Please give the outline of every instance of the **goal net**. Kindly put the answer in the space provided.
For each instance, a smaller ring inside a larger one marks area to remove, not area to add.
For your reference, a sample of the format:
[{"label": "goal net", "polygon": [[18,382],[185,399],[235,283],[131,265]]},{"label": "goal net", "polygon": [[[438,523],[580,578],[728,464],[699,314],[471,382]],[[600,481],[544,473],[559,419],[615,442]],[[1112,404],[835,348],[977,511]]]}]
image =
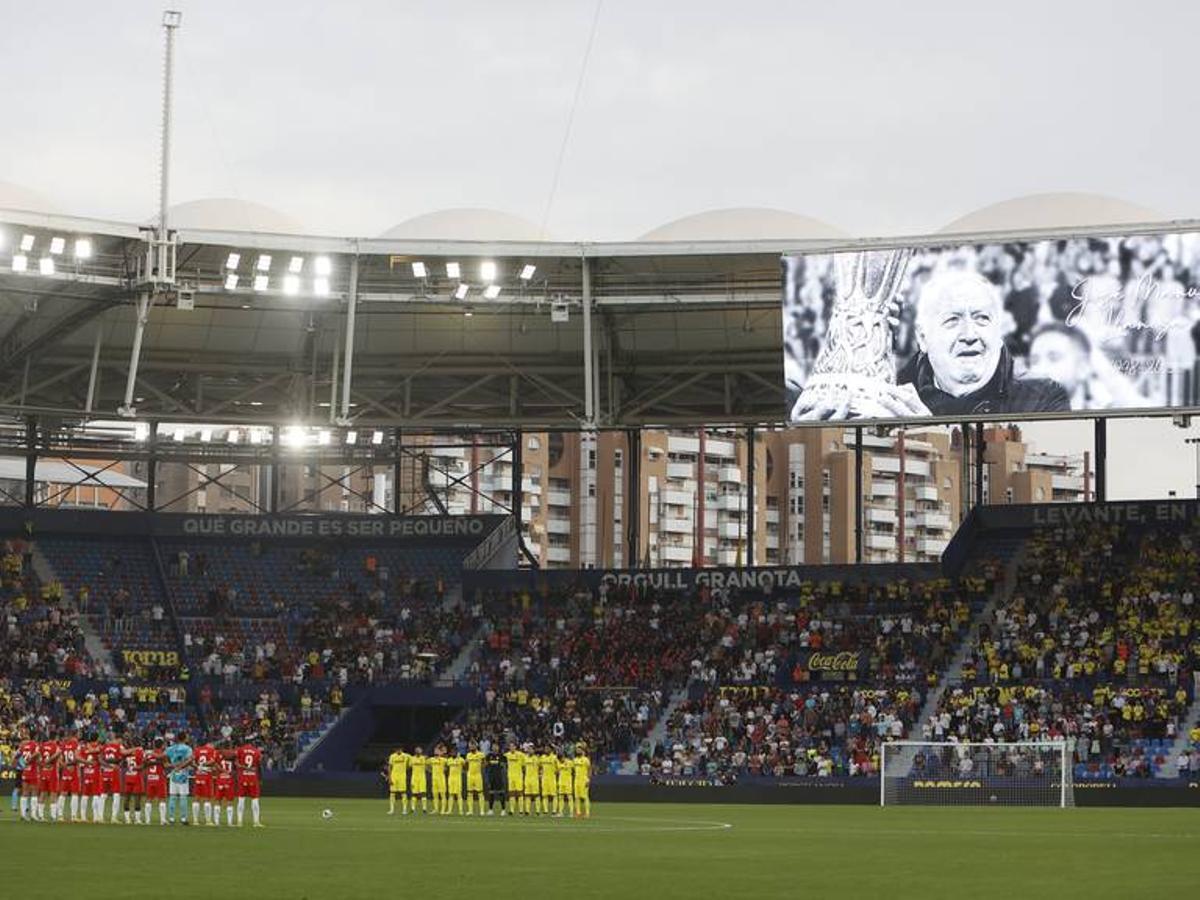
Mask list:
[{"label": "goal net", "polygon": [[880,805],[1029,806],[1074,806],[1070,751],[1067,741],[975,743],[899,741],[882,744],[880,766]]}]

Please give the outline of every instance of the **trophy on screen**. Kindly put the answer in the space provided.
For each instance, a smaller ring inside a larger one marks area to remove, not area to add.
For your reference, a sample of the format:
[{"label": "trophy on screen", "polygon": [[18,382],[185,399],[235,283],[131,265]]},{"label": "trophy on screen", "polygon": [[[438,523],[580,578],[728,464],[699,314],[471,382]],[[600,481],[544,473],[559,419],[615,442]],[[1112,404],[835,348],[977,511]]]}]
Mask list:
[{"label": "trophy on screen", "polygon": [[896,383],[896,370],[892,344],[892,327],[889,319],[897,314],[897,294],[912,251],[905,249],[842,252],[835,256],[836,294],[825,340],[792,413],[792,419],[798,418],[806,411],[821,407],[839,407],[848,402],[848,416],[869,414],[882,386]]}]

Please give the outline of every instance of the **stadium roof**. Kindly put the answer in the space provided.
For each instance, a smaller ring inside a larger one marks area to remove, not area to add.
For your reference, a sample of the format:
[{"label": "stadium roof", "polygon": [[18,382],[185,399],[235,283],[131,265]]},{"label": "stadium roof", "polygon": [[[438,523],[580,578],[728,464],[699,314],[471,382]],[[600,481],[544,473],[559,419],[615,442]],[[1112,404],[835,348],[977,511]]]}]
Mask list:
[{"label": "stadium roof", "polygon": [[1031,194],[985,206],[959,218],[940,229],[941,233],[996,231],[1008,231],[1031,228],[1055,228],[1104,225],[1115,223],[1145,223],[1162,222],[1167,217],[1148,209],[1110,196],[1080,192],[1056,192]]},{"label": "stadium roof", "polygon": [[798,239],[805,240],[849,237],[846,233],[834,226],[816,219],[779,209],[750,207],[717,209],[686,216],[661,225],[641,236],[640,241],[742,240],[751,239]]},{"label": "stadium roof", "polygon": [[[350,238],[291,233],[297,223],[270,209],[242,201],[201,201],[173,208],[169,222],[178,235],[177,284],[195,308],[167,296],[149,306],[133,399],[139,421],[248,424],[328,423],[421,430],[498,427],[563,428],[684,423],[774,423],[784,415],[780,311],[782,252],[944,242],[945,234],[917,238],[851,239],[812,219],[776,210],[720,210],[670,223],[633,242],[534,241],[535,225],[491,210],[450,210],[410,219],[378,238]],[[19,422],[29,414],[68,427],[92,415],[110,418],[122,403],[136,327],[136,307],[146,256],[146,225],[62,216],[48,209],[0,208],[0,421]],[[358,278],[349,406],[342,406],[351,270]],[[584,296],[585,265],[591,302],[592,418],[587,418]],[[1071,233],[1116,233],[1193,225],[1097,224],[1067,224]],[[12,188],[0,198],[29,207],[37,199]],[[23,272],[13,267],[21,241],[33,240]],[[981,239],[1016,236],[1014,230],[957,237]],[[1063,233],[1035,228],[1020,229],[1020,236]],[[76,239],[86,240],[87,258],[74,256]],[[40,272],[41,258],[50,256],[54,272]]]}]

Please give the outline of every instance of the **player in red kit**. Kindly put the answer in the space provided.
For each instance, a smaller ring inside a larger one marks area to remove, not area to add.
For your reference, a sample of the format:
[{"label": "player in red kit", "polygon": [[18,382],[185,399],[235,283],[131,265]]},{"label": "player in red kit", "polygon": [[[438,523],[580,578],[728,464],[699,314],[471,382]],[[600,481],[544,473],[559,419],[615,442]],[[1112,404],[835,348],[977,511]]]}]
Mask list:
[{"label": "player in red kit", "polygon": [[217,772],[220,754],[211,742],[207,742],[195,748],[194,757],[196,766],[193,782],[192,821],[197,825],[201,825],[200,810],[202,803],[204,812],[204,823],[211,826],[217,824],[213,821],[212,802],[214,791],[214,782]]},{"label": "player in red kit", "polygon": [[72,823],[80,821],[80,742],[74,733],[69,733],[60,743],[58,818],[64,819],[64,804],[69,803],[69,810]]},{"label": "player in red kit", "polygon": [[42,817],[52,822],[57,821],[57,798],[59,789],[58,778],[58,764],[60,756],[59,742],[50,735],[40,744],[39,751],[38,806]]},{"label": "player in red kit", "polygon": [[250,797],[254,827],[263,827],[260,818],[260,799],[261,784],[260,780],[261,758],[261,750],[248,742],[234,750],[234,760],[237,777],[238,796],[237,805],[237,818],[239,827],[243,825],[245,799]]},{"label": "player in red kit", "polygon": [[81,747],[80,754],[82,762],[81,771],[82,812],[81,821],[87,821],[87,806],[90,798],[92,822],[103,822],[103,813],[102,781],[100,767],[100,745],[94,732],[89,734],[87,742]]},{"label": "player in red kit", "polygon": [[143,801],[145,788],[142,771],[145,759],[145,751],[140,747],[129,747],[124,750],[122,761],[123,777],[122,782],[122,794],[124,801],[124,824],[131,824],[131,812],[133,824],[141,824]]},{"label": "player in red kit", "polygon": [[22,775],[20,816],[25,820],[32,820],[37,818],[37,796],[39,781],[39,774],[38,765],[40,754],[40,744],[27,736],[19,745],[18,752],[21,757],[23,766]]},{"label": "player in red kit", "polygon": [[231,827],[234,823],[234,804],[237,794],[236,786],[235,763],[232,750],[221,751],[215,783],[214,800],[214,822],[219,825],[221,818],[220,812],[222,803],[225,808],[227,825]]},{"label": "player in red kit", "polygon": [[114,735],[100,746],[101,794],[98,823],[104,823],[104,797],[108,796],[112,804],[110,822],[116,825],[119,821],[121,768],[124,752],[122,744]]},{"label": "player in red kit", "polygon": [[160,825],[166,826],[167,822],[167,780],[165,767],[164,742],[162,738],[156,738],[152,749],[147,752],[145,764],[145,791],[146,803],[144,815],[144,824],[150,824],[152,817],[152,806],[158,801]]}]

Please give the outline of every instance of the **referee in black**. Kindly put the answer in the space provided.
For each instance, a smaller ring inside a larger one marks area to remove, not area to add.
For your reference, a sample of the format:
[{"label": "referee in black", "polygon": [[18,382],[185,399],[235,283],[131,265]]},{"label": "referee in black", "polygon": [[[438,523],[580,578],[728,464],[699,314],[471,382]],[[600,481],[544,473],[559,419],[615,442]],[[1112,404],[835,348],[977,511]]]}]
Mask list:
[{"label": "referee in black", "polygon": [[484,776],[484,784],[488,800],[488,815],[495,815],[495,805],[499,804],[500,816],[504,816],[507,804],[507,785],[505,767],[505,758],[500,751],[499,742],[493,739],[490,743],[489,751],[485,759]]}]

